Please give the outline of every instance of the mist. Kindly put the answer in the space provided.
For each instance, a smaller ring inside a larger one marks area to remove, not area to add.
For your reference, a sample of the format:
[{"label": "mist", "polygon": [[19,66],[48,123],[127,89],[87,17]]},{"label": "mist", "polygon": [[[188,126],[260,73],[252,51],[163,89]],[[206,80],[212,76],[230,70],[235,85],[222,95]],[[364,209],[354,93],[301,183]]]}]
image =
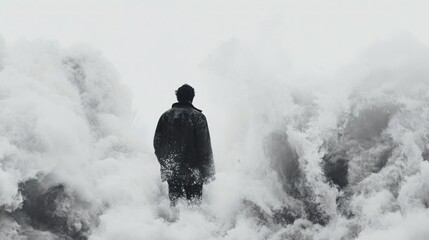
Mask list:
[{"label": "mist", "polygon": [[[122,4],[80,3],[43,1],[37,6],[29,2],[15,4],[5,1],[1,16],[0,61],[0,239],[281,239],[426,239],[429,235],[427,227],[429,199],[429,43],[424,18],[424,2],[395,1],[390,4],[352,4],[304,2],[234,3],[200,3],[189,1],[186,5],[127,1]],[[167,184],[161,182],[158,162],[153,152],[152,139],[158,117],[174,103],[174,89],[187,82],[196,88],[195,104],[207,117],[212,139],[217,179],[205,186],[201,206],[190,206],[179,201],[176,220],[169,205]],[[16,19],[32,19],[33,25]],[[40,28],[47,25],[57,31]],[[36,11],[27,12],[32,5]]]}]

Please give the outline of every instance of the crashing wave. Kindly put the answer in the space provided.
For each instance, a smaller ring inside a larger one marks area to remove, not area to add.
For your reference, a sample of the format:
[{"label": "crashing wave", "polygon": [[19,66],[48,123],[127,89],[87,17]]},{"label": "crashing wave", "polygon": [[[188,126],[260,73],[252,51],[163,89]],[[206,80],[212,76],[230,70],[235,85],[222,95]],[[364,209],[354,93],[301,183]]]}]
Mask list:
[{"label": "crashing wave", "polygon": [[65,49],[52,42],[38,41],[31,42],[23,41],[11,46],[0,43],[0,239],[381,239],[425,239],[429,234],[426,223],[429,218],[429,95],[428,48],[414,41],[398,39],[372,47],[363,58],[364,64],[356,63],[338,74],[339,80],[317,81],[298,79],[277,64],[272,68],[263,62],[285,59],[275,51],[264,50],[262,55],[243,47],[236,41],[225,43],[206,63],[210,75],[208,84],[215,98],[211,105],[223,120],[208,115],[214,140],[223,136],[227,146],[215,149],[215,159],[218,171],[217,180],[206,186],[202,205],[197,208],[179,204],[175,219],[169,209],[166,186],[160,182],[158,165],[151,151],[150,143],[139,143],[141,138],[132,127],[129,93],[118,81],[118,75],[100,53],[84,47]]}]

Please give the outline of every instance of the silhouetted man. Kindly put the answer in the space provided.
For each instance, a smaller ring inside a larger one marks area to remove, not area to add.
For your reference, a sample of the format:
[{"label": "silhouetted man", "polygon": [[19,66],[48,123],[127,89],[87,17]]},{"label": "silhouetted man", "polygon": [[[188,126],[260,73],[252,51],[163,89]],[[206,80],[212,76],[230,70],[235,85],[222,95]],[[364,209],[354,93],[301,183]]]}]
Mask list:
[{"label": "silhouetted man", "polygon": [[194,107],[192,103],[195,94],[193,88],[186,84],[176,90],[176,95],[178,102],[173,104],[171,109],[167,110],[160,118],[155,132],[154,143],[155,153],[161,166],[161,179],[168,182],[169,196],[171,204],[173,207],[179,198],[186,197],[191,203],[200,204],[202,196],[203,183],[207,183],[213,179],[215,173],[213,157],[207,120],[202,111]]}]

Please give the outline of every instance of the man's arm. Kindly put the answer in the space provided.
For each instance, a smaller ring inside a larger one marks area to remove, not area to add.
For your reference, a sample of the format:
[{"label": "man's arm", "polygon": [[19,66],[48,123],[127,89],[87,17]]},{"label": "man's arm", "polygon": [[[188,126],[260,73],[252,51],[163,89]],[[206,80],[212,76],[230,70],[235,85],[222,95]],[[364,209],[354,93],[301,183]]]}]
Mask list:
[{"label": "man's arm", "polygon": [[207,121],[204,115],[202,115],[197,122],[196,129],[196,149],[198,156],[200,164],[199,164],[201,172],[202,177],[204,182],[208,182],[214,179],[215,170],[212,150],[211,143],[210,135],[208,127]]},{"label": "man's arm", "polygon": [[155,151],[155,155],[157,156],[159,162],[162,164],[161,161],[162,155],[161,157],[162,141],[163,123],[163,115],[162,115],[159,120],[155,131],[153,143]]}]

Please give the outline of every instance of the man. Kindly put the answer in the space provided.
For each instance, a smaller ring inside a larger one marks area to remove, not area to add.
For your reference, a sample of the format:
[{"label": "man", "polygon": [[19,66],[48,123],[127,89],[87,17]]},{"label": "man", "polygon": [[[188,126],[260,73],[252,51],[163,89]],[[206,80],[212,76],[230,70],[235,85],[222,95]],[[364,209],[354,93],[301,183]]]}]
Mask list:
[{"label": "man", "polygon": [[155,153],[161,166],[161,179],[168,182],[169,197],[171,205],[174,206],[179,198],[186,197],[190,203],[197,204],[201,203],[202,195],[203,183],[207,183],[214,179],[215,170],[208,126],[206,118],[200,109],[195,108],[192,104],[193,99],[195,95],[194,90],[191,86],[185,84],[176,91],[177,103],[173,104],[171,109],[167,110],[160,118],[155,132],[154,143]]}]

